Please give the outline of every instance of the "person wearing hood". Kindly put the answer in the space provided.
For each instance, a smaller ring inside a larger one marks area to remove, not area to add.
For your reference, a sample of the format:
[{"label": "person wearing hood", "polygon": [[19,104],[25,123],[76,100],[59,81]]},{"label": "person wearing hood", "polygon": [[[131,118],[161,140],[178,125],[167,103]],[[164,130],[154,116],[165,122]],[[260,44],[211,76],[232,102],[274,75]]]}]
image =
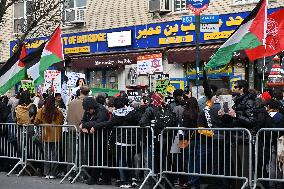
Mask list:
[{"label": "person wearing hood", "polygon": [[[140,118],[136,113],[135,108],[130,107],[128,103],[128,99],[124,97],[118,97],[114,99],[114,105],[115,109],[112,114],[112,116],[109,121],[98,123],[96,123],[90,131],[98,129],[103,128],[110,130],[113,130],[111,133],[116,132],[110,137],[112,141],[110,142],[115,144],[116,154],[117,159],[118,157],[118,161],[117,163],[119,167],[132,167],[133,162],[131,161],[135,154],[137,146],[136,142],[141,141],[137,137],[141,135],[135,131],[137,130],[127,129],[122,129],[114,130],[114,126],[137,126]],[[119,184],[121,188],[130,188],[138,185],[132,181],[132,171],[119,170],[120,178],[120,184]]]},{"label": "person wearing hood", "polygon": [[[97,124],[108,120],[109,118],[107,109],[103,105],[99,103],[92,97],[86,97],[83,101],[83,108],[85,111],[81,123],[80,128],[84,134],[82,138],[83,140],[90,141],[88,148],[82,141],[83,146],[82,147],[82,160],[83,165],[86,165],[87,161],[86,155],[88,154],[87,150],[91,151],[90,152],[89,161],[90,159],[90,165],[96,166],[100,166],[102,161],[106,167],[107,163],[106,158],[102,158],[107,155],[107,141],[102,140],[107,138],[107,132],[103,132],[102,130],[97,130],[95,131],[92,127]],[[88,179],[87,183],[88,185],[99,184],[109,184],[112,182],[108,176],[108,170],[104,169],[91,169],[91,178]],[[100,173],[102,173],[102,178],[100,181]],[[98,146],[96,144],[98,140]]]}]

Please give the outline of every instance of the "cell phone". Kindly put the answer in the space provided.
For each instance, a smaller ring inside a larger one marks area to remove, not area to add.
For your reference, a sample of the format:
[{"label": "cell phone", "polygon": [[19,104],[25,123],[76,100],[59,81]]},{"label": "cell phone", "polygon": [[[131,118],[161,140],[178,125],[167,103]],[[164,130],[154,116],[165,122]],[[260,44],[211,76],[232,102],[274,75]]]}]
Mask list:
[{"label": "cell phone", "polygon": [[223,105],[223,109],[225,114],[228,114],[229,113],[229,109],[228,102],[224,102]]}]

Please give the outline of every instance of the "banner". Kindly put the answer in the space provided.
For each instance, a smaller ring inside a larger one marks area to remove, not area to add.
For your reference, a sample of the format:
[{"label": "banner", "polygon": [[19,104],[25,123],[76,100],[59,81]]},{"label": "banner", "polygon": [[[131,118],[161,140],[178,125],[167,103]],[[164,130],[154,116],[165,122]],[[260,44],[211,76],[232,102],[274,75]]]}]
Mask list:
[{"label": "banner", "polygon": [[163,72],[162,57],[162,53],[158,53],[160,54],[145,55],[137,57],[137,69],[138,75],[142,75],[153,74],[159,72]]},{"label": "banner", "polygon": [[28,91],[32,94],[35,94],[35,90],[34,81],[30,80],[21,80],[21,88],[23,88],[23,90],[27,90]]},{"label": "banner", "polygon": [[79,78],[84,78],[85,80],[85,74],[81,73],[73,72],[67,72],[66,77],[67,75],[68,79],[67,85],[68,87],[72,87],[76,86],[76,83]]},{"label": "banner", "polygon": [[43,88],[43,93],[47,93],[50,89],[51,90],[55,93],[61,93],[61,72],[56,70],[48,70],[46,71],[45,72],[44,76],[45,82]]}]

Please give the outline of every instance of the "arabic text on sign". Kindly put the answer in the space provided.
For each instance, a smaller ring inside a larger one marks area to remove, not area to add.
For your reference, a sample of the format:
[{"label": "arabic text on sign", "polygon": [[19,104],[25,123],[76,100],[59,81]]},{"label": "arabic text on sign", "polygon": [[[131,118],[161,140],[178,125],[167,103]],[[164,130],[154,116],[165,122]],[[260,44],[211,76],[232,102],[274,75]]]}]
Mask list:
[{"label": "arabic text on sign", "polygon": [[200,31],[203,32],[219,32],[219,24],[201,24]]},{"label": "arabic text on sign", "polygon": [[179,36],[173,37],[163,38],[159,38],[159,43],[160,45],[173,44],[185,43],[189,43],[193,41],[193,35],[188,35],[184,36]]},{"label": "arabic text on sign", "polygon": [[229,38],[234,31],[235,30],[230,30],[232,31],[215,32],[211,33],[205,33],[204,36],[204,40],[209,40],[220,39],[224,39]]}]

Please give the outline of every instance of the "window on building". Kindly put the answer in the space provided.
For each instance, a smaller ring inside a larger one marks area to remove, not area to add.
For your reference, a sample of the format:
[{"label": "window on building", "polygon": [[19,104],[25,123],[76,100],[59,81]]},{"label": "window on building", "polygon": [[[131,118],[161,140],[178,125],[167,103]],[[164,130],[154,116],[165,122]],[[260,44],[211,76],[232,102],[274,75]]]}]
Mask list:
[{"label": "window on building", "polygon": [[174,0],[174,2],[173,0],[174,4],[173,8],[174,6],[174,11],[179,12],[177,11],[182,11],[187,10],[186,5],[186,0]]},{"label": "window on building", "polygon": [[87,4],[87,0],[66,0],[64,1],[64,5],[63,22],[66,23],[77,22],[79,23],[84,21],[85,17],[85,12]]},{"label": "window on building", "polygon": [[21,0],[23,1],[19,1],[14,4],[14,33],[19,33],[23,31],[24,27],[25,27],[31,23],[32,19],[33,11],[32,7],[33,3],[32,0]]},{"label": "window on building", "polygon": [[258,0],[233,0],[233,5],[241,5],[248,4],[257,3],[260,1]]}]

